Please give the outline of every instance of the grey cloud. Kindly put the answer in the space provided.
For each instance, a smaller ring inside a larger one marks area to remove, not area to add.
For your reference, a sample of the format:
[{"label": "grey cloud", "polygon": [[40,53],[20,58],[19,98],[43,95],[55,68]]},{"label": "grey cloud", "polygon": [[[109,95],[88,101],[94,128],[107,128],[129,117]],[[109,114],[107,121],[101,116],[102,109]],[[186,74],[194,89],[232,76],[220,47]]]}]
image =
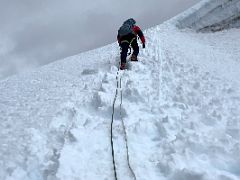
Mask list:
[{"label": "grey cloud", "polygon": [[96,1],[80,0],[73,0],[69,1],[61,0],[53,0],[49,1],[45,0],[40,1],[24,0],[0,0],[0,41],[6,40],[10,43],[0,43],[0,79],[12,74],[20,72],[27,68],[37,67],[65,57],[108,44],[116,40],[116,34],[117,30],[124,20],[130,17],[136,18],[139,25],[144,29],[160,23],[189,7],[200,0],[197,0],[142,0],[121,0],[100,0]]}]

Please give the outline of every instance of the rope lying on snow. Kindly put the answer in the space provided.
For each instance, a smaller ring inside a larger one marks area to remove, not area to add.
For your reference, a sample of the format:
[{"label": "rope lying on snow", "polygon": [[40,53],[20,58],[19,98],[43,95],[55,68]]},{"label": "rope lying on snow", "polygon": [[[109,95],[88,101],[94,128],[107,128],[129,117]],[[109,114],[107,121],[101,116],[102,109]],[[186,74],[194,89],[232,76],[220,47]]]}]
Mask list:
[{"label": "rope lying on snow", "polygon": [[111,140],[112,156],[113,164],[114,172],[115,180],[119,179],[117,177],[116,165],[115,160],[115,156],[113,142],[113,125],[114,117],[115,109],[115,105],[118,94],[119,84],[119,79],[118,81],[119,75],[120,67],[118,67],[117,76],[116,75],[117,87],[115,93],[115,95],[112,108],[112,113],[111,128]]},{"label": "rope lying on snow", "polygon": [[125,144],[127,153],[127,160],[129,169],[134,179],[135,180],[136,180],[136,176],[132,168],[130,163],[129,152],[128,142],[126,128],[123,120],[122,111],[122,102],[123,98],[122,87],[122,77],[119,78],[120,70],[120,63],[119,65],[116,77],[117,85],[117,86],[113,103],[111,126],[111,140],[112,156],[114,172],[115,180],[118,180],[117,175],[116,165],[115,158],[114,148],[113,141],[113,123],[114,121],[115,105],[118,94],[118,89],[120,89],[121,94],[120,111],[120,116],[124,133]]}]

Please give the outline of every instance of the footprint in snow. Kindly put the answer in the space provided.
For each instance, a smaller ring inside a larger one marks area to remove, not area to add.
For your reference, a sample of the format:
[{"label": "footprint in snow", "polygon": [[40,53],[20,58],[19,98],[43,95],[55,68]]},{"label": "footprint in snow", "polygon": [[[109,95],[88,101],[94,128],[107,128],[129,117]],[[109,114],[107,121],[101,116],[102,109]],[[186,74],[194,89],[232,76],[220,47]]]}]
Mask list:
[{"label": "footprint in snow", "polygon": [[81,75],[88,75],[97,74],[98,72],[98,70],[94,69],[86,69],[82,71]]}]

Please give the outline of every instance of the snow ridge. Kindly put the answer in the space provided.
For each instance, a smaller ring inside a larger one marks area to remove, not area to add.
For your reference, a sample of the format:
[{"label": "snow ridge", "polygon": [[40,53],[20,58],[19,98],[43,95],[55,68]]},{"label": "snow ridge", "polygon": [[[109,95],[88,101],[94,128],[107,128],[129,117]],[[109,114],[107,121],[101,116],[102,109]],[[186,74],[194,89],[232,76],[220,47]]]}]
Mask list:
[{"label": "snow ridge", "polygon": [[224,29],[233,28],[239,28],[240,26],[240,1],[238,0],[208,0],[210,1],[205,1],[203,5],[201,1],[201,6],[195,6],[197,7],[194,11],[192,10],[189,14],[179,21],[177,26],[180,28],[191,28],[198,31],[205,32],[214,31],[219,31]]}]

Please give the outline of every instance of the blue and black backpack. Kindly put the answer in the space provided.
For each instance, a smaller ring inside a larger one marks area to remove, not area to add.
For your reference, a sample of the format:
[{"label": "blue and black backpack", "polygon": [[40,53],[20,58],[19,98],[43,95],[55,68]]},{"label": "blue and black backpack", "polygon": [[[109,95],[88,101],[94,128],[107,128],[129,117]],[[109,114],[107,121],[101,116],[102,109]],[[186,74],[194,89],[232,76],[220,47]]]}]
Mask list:
[{"label": "blue and black backpack", "polygon": [[129,18],[131,19],[126,20],[123,24],[119,29],[118,31],[118,35],[121,37],[132,33],[134,34],[133,30],[133,26],[134,26],[136,22],[133,18]]}]

